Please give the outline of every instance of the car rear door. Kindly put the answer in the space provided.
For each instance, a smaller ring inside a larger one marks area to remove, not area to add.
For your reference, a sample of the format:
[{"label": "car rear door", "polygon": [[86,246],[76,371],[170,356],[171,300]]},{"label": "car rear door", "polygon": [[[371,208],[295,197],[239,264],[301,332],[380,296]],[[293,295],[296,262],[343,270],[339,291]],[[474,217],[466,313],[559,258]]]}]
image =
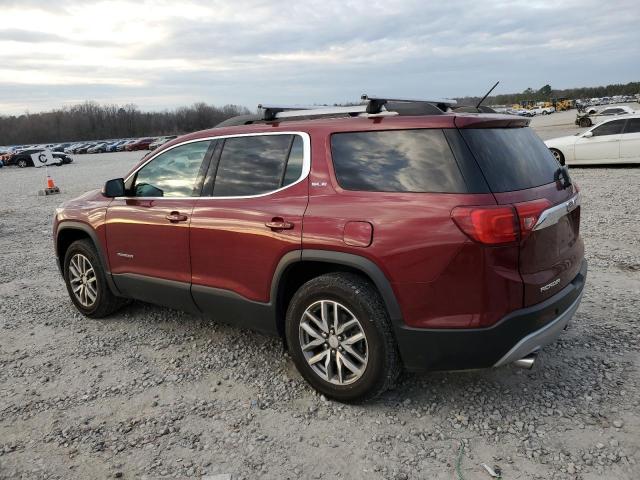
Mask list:
[{"label": "car rear door", "polygon": [[276,326],[262,315],[274,300],[271,296],[271,284],[278,263],[288,252],[301,250],[302,219],[308,202],[307,178],[310,166],[310,143],[308,134],[297,132],[280,132],[276,133],[234,136],[220,139],[208,174],[203,196],[196,200],[192,216],[190,236],[193,298],[202,311],[217,315],[220,320],[270,332]]},{"label": "car rear door", "polygon": [[621,137],[620,144],[620,162],[631,163],[640,163],[640,118],[628,118],[625,129]]},{"label": "car rear door", "polygon": [[560,166],[541,140],[528,128],[461,129],[462,134],[478,162],[498,204],[514,206],[519,220],[521,233],[520,244],[519,267],[524,286],[524,305],[529,306],[540,302],[560,291],[574,279],[581,269],[584,253],[583,242],[579,235],[580,213],[579,195],[575,187],[562,181],[558,177]]},{"label": "car rear door", "polygon": [[140,300],[186,310],[197,311],[190,295],[191,271],[189,245],[189,226],[194,203],[201,190],[212,149],[210,140],[202,140],[175,146],[154,157],[126,180],[127,196],[114,199],[107,209],[106,230],[108,258],[115,285],[126,295]]},{"label": "car rear door", "polygon": [[624,119],[617,119],[608,121],[590,130],[593,136],[589,137],[581,136],[576,140],[575,147],[575,159],[577,162],[590,164],[609,163],[615,163],[619,161],[620,149],[620,141],[626,120]]}]

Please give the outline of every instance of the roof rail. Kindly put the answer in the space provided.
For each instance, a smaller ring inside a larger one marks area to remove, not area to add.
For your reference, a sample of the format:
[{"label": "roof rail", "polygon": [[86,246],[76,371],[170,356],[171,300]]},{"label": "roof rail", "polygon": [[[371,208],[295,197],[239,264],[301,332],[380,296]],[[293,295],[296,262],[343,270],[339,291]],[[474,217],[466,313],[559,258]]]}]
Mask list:
[{"label": "roof rail", "polygon": [[387,98],[363,94],[361,97],[363,104],[348,106],[306,106],[296,105],[258,104],[258,115],[244,115],[231,118],[220,123],[216,127],[243,125],[262,122],[270,122],[282,119],[306,119],[311,117],[334,116],[394,115],[436,115],[444,113],[457,104],[456,100],[448,99],[417,99]]}]

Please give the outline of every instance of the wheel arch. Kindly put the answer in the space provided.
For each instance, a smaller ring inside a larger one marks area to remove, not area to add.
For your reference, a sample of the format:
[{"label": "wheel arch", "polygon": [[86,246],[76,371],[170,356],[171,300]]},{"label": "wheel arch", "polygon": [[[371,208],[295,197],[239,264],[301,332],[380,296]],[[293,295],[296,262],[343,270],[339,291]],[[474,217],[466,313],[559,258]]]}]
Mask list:
[{"label": "wheel arch", "polygon": [[96,232],[88,225],[84,223],[75,221],[64,221],[59,224],[56,232],[55,251],[61,273],[63,273],[63,263],[66,252],[71,244],[77,240],[88,239],[93,243],[105,273],[109,288],[114,295],[119,295],[119,292],[112,279],[108,262],[107,257],[102,245],[98,240]]},{"label": "wheel arch", "polygon": [[400,307],[390,282],[379,266],[369,259],[358,255],[341,252],[322,250],[309,250],[305,249],[287,253],[280,261],[274,274],[271,291],[271,301],[275,306],[277,332],[284,338],[285,333],[284,322],[286,310],[291,299],[300,286],[309,280],[323,274],[334,272],[350,272],[360,275],[372,283],[381,296],[393,325],[396,327],[403,321]]}]

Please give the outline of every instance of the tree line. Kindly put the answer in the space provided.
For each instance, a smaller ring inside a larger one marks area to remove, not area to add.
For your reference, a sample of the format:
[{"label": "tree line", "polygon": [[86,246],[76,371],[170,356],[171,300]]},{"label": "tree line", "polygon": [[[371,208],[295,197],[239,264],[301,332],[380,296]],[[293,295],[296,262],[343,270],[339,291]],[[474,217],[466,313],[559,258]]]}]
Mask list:
[{"label": "tree line", "polygon": [[93,102],[86,102],[81,104],[45,112],[32,114],[28,113],[15,116],[0,116],[0,145],[13,145],[37,143],[49,143],[104,139],[180,134],[210,128],[231,117],[250,113],[245,107],[234,105],[218,107],[202,103],[197,103],[191,106],[157,112],[143,112],[134,105],[103,105]]},{"label": "tree line", "polygon": [[[550,85],[546,85],[536,90],[532,88],[528,88],[520,93],[505,94],[490,96],[482,103],[486,105],[506,105],[517,104],[524,100],[543,101],[550,101],[555,98],[582,99],[609,97],[619,95],[634,95],[640,93],[640,82],[630,82],[626,84],[612,84],[604,86],[590,87],[585,87],[566,89],[553,89]],[[466,97],[456,98],[460,104],[467,105],[475,105],[482,97]]]}]

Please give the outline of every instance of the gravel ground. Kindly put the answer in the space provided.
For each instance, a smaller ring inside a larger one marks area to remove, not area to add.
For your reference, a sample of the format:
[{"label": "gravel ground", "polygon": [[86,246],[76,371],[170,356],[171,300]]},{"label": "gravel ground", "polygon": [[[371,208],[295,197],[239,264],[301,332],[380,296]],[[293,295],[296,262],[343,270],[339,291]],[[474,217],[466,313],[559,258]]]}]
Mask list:
[{"label": "gravel ground", "polygon": [[490,479],[480,463],[500,467],[503,479],[640,479],[640,352],[640,215],[637,208],[640,189],[640,168],[571,169],[584,194],[582,225],[590,268],[585,296],[571,326],[557,343],[546,348],[531,372],[509,367],[478,371],[406,375],[396,389],[367,405],[347,406],[318,397],[299,376],[279,341],[171,310],[136,302],[106,320],[86,320],[74,310],[55,265],[51,239],[51,217],[56,205],[125,172],[141,155],[124,153],[77,157],[75,164],[51,170],[63,193],[49,198],[35,195],[44,182],[43,170],[3,168],[0,175],[0,478],[227,478],[398,479]]}]

